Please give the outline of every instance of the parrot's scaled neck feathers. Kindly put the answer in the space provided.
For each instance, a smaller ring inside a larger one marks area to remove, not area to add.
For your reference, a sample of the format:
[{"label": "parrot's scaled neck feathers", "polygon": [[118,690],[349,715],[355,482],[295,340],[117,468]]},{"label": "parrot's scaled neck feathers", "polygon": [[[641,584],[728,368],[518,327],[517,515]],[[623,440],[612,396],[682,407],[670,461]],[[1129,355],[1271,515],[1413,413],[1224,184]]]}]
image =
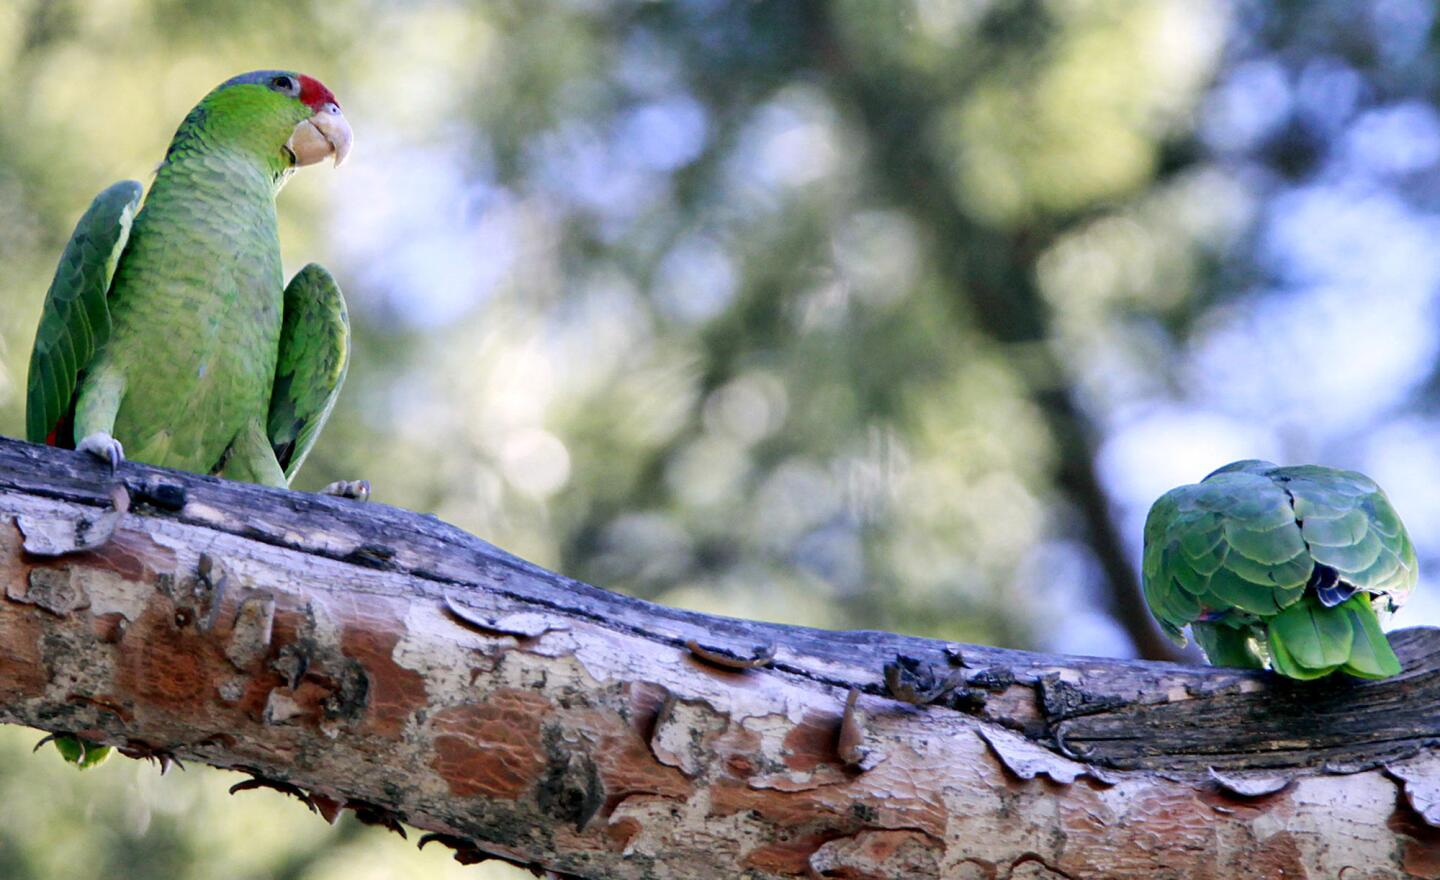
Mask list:
[{"label": "parrot's scaled neck feathers", "polygon": [[157,173],[157,184],[171,166],[196,161],[212,164],[217,157],[251,166],[264,174],[277,192],[294,169],[294,159],[283,146],[297,124],[311,115],[311,109],[299,100],[280,95],[261,85],[245,83],[219,87],[195,106],[180,124]]}]

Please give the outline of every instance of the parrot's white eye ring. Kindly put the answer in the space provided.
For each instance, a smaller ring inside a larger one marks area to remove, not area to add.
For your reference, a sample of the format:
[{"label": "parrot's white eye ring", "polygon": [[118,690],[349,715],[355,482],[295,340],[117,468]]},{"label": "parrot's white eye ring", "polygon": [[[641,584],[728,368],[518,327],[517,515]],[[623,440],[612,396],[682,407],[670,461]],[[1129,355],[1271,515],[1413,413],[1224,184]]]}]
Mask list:
[{"label": "parrot's white eye ring", "polygon": [[299,92],[299,84],[294,78],[287,75],[275,76],[271,81],[271,85],[275,90],[291,96],[298,96]]}]

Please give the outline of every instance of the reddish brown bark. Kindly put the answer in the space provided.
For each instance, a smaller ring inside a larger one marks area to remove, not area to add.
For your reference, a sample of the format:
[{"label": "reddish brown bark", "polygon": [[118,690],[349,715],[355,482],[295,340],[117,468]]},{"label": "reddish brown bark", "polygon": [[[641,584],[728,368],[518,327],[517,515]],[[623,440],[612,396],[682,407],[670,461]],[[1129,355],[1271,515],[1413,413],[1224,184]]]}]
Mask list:
[{"label": "reddish brown bark", "polygon": [[[1391,682],[1296,684],[1229,670],[1038,655],[940,644],[880,633],[829,633],[694,615],[623,598],[548,573],[422,515],[124,465],[132,509],[108,520],[110,476],[75,454],[0,440],[0,719],[248,772],[310,796],[325,814],[346,806],[372,822],[403,821],[436,834],[466,862],[490,855],[586,878],[1047,878],[1440,877],[1440,775],[1440,642],[1433,631],[1410,630],[1395,639],[1407,672]],[[891,698],[881,667],[901,653],[910,694],[957,686],[919,708]],[[184,502],[158,504],[157,480],[184,488]],[[729,668],[757,655],[774,645],[774,663],[756,669]]]}]

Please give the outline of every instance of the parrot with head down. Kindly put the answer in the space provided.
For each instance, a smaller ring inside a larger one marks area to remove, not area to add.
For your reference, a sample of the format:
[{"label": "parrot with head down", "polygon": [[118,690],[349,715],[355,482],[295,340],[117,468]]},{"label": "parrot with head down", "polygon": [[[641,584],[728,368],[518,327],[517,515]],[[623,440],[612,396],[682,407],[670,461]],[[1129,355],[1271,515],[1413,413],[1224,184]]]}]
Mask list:
[{"label": "parrot with head down", "polygon": [[1212,664],[1264,668],[1295,679],[1313,679],[1338,671],[1362,678],[1386,678],[1402,670],[1376,615],[1391,613],[1406,600],[1417,582],[1417,558],[1407,532],[1383,491],[1363,474],[1313,465],[1282,467],[1253,459],[1225,465],[1198,483],[1171,490],[1153,504],[1144,526],[1143,587],[1149,608],[1167,634],[1182,644],[1187,625]]},{"label": "parrot with head down", "polygon": [[[232,77],[205,96],[180,123],[142,203],[140,183],[123,180],[100,193],[79,221],[63,252],[44,304],[28,372],[26,428],[29,441],[84,450],[116,466],[125,456],[145,463],[286,488],[315,442],[341,388],[349,363],[349,330],[345,304],[333,277],[320,265],[308,264],[284,284],[277,228],[275,197],[295,169],[331,158],[338,167],[353,143],[351,130],[332,92],[315,78],[287,71],[263,70]],[[333,483],[325,492],[363,498],[369,491],[364,481]]]}]

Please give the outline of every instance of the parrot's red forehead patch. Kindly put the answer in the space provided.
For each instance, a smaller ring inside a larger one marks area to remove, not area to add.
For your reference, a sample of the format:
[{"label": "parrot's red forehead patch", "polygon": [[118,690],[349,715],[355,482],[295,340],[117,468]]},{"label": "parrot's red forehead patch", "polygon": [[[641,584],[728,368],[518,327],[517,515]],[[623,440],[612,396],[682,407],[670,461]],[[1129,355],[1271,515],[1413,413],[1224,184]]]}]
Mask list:
[{"label": "parrot's red forehead patch", "polygon": [[324,85],[316,79],[302,74],[298,76],[301,86],[299,98],[305,104],[318,111],[326,104],[333,103],[338,107],[338,102],[332,92]]}]

